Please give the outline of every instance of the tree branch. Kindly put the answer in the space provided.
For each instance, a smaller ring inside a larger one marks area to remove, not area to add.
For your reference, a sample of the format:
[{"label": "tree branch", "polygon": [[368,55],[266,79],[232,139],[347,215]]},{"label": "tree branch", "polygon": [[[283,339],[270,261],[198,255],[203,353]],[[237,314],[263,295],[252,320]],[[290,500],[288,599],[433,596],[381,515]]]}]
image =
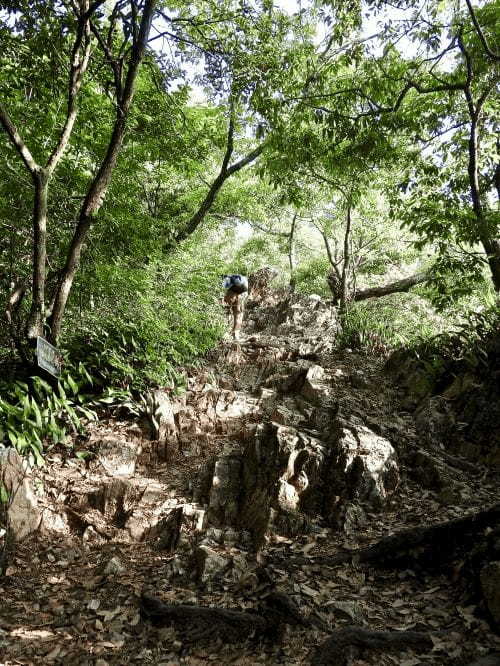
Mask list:
[{"label": "tree branch", "polygon": [[353,300],[358,301],[365,300],[369,298],[378,297],[390,294],[409,291],[415,285],[428,281],[431,277],[429,273],[418,273],[411,276],[380,287],[374,287],[361,290],[354,294]]},{"label": "tree branch", "polygon": [[35,161],[31,153],[24,142],[17,129],[11,120],[5,108],[0,103],[0,123],[3,127],[13,145],[21,157],[28,171],[34,176],[40,169],[39,165]]},{"label": "tree branch", "polygon": [[264,142],[258,146],[244,157],[237,162],[230,166],[227,170],[228,176],[232,175],[246,166],[250,164],[258,158],[261,154],[266,146],[265,142]]},{"label": "tree branch", "polygon": [[228,158],[230,158],[233,149],[232,144],[232,137],[231,120],[228,132],[228,141],[226,150],[222,165],[219,173],[211,185],[207,194],[197,210],[183,229],[179,231],[175,238],[175,242],[178,243],[189,237],[199,226],[209,211],[218,193],[227,179],[232,175],[254,161],[261,154],[264,149],[266,144],[264,142],[240,160],[229,167],[227,167]]},{"label": "tree branch", "polygon": [[[65,150],[72,132],[77,115],[77,107],[76,100],[89,62],[91,45],[88,11],[83,16],[81,14],[78,19],[78,27],[72,51],[70,73],[68,89],[66,120],[58,142],[48,160],[46,167],[49,175],[54,171]],[[83,53],[79,53],[83,49]]]},{"label": "tree branch", "polygon": [[470,0],[465,0],[473,23],[477,33],[482,43],[486,53],[489,57],[496,61],[500,61],[500,55],[493,52],[489,46],[485,36],[477,20],[477,18],[471,3]]},{"label": "tree branch", "polygon": [[97,28],[91,20],[90,25],[91,29],[104,53],[111,69],[112,70],[117,99],[120,99],[122,92],[121,69],[118,63],[114,57],[108,45]]},{"label": "tree branch", "polygon": [[322,230],[317,227],[321,234],[324,242],[329,262],[337,277],[340,282],[341,278],[341,274],[338,266],[340,262],[336,262],[333,256],[329,240],[326,234]]}]

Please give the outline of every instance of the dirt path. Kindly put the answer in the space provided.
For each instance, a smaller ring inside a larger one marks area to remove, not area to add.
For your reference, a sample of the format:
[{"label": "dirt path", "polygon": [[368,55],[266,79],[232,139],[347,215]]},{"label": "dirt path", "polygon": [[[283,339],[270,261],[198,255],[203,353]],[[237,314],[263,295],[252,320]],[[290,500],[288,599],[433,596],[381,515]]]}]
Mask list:
[{"label": "dirt path", "polygon": [[[158,426],[163,427],[167,444],[151,442],[151,430],[146,420],[114,415],[94,425],[76,447],[93,454],[83,461],[55,452],[39,475],[40,506],[44,509],[43,529],[15,549],[5,578],[0,580],[0,663],[5,664],[185,664],[310,664],[312,651],[332,630],[352,625],[368,629],[430,631],[432,645],[390,652],[372,650],[343,657],[353,666],[441,664],[467,665],[500,645],[500,641],[460,584],[460,556],[443,571],[429,571],[416,565],[394,570],[345,563],[329,567],[327,557],[371,543],[401,529],[455,518],[498,501],[498,482],[481,468],[476,475],[457,466],[438,449],[423,452],[414,432],[412,416],[402,408],[399,391],[382,372],[383,359],[333,350],[336,326],[334,311],[314,298],[282,303],[270,294],[263,305],[249,309],[243,341],[223,343],[203,369],[190,374],[187,394],[181,398],[167,397]],[[251,611],[261,608],[269,592],[283,592],[296,604],[310,626],[288,626],[280,641],[259,641],[255,636],[233,642],[218,636],[217,626],[200,638],[192,626],[156,628],[139,616],[139,598],[145,590],[166,601]],[[331,452],[336,445],[348,458],[333,466]],[[371,442],[377,448],[380,469],[373,464]]]}]

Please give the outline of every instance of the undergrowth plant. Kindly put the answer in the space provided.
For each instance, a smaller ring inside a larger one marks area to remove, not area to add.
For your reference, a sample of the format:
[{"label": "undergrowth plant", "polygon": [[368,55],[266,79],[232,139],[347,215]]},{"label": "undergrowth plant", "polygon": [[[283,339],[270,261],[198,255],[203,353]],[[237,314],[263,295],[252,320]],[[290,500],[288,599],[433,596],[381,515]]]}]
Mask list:
[{"label": "undergrowth plant", "polygon": [[221,266],[208,257],[205,263],[202,253],[188,248],[173,254],[167,261],[163,258],[151,259],[139,268],[117,261],[93,268],[100,273],[99,283],[106,286],[94,294],[94,307],[75,314],[75,326],[65,332],[64,344],[73,363],[83,362],[92,376],[96,387],[105,390],[110,387],[116,390],[128,390],[135,394],[153,386],[174,388],[183,383],[183,375],[177,368],[191,363],[217,344],[224,331],[224,315],[222,307],[217,300],[222,291],[220,278]]},{"label": "undergrowth plant", "polygon": [[424,299],[412,294],[395,294],[390,296],[354,303],[349,306],[343,317],[342,328],[338,338],[339,347],[347,347],[364,351],[368,353],[387,353],[398,347],[406,347],[411,346],[417,342],[430,338],[443,330],[445,322]]},{"label": "undergrowth plant", "polygon": [[81,364],[75,378],[68,372],[61,376],[54,386],[38,376],[31,377],[25,382],[0,383],[0,443],[13,446],[21,455],[25,455],[36,464],[43,464],[43,456],[46,448],[56,444],[67,444],[69,432],[77,433],[83,430],[85,419],[95,419],[95,413],[89,406],[90,398],[82,392],[82,387],[92,381],[86,370]]},{"label": "undergrowth plant", "polygon": [[330,267],[328,260],[323,255],[312,259],[300,265],[295,272],[296,284],[296,288],[298,292],[306,294],[317,294],[327,299],[332,297],[328,286],[327,277]]},{"label": "undergrowth plant", "polygon": [[413,352],[419,360],[436,365],[441,365],[447,362],[464,364],[471,369],[490,369],[489,355],[492,350],[497,349],[497,354],[500,347],[498,341],[500,337],[500,306],[496,303],[479,311],[470,311],[463,317],[460,323],[456,325],[450,330],[442,332],[432,338],[422,339],[414,345]]}]

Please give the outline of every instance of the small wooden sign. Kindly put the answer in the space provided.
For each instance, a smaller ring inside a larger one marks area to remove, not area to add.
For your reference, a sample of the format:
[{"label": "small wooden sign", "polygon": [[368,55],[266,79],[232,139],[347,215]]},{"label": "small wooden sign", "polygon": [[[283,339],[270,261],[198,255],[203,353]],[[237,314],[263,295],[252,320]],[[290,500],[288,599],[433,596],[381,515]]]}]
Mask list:
[{"label": "small wooden sign", "polygon": [[53,346],[42,337],[38,336],[37,339],[37,348],[36,350],[38,366],[45,370],[55,377],[59,377],[61,373],[63,357],[56,347]]}]

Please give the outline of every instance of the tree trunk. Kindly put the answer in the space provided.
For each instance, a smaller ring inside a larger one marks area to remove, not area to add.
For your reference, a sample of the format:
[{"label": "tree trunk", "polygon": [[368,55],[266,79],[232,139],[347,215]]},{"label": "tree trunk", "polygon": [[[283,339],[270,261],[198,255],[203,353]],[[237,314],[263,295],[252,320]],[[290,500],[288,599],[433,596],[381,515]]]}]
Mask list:
[{"label": "tree trunk", "polygon": [[407,278],[379,287],[374,287],[361,290],[355,293],[354,298],[355,301],[365,300],[369,298],[385,296],[386,295],[399,292],[406,292],[414,286],[418,284],[426,282],[430,279],[430,275],[426,273],[419,273]]},{"label": "tree trunk", "polygon": [[352,219],[351,218],[351,204],[348,202],[345,233],[344,236],[344,245],[342,269],[340,286],[341,290],[340,307],[340,311],[341,313],[345,312],[349,298],[348,289],[348,274],[350,263],[350,249],[349,245]]},{"label": "tree trunk", "polygon": [[[0,122],[32,177],[34,188],[33,221],[33,261],[32,284],[32,301],[26,327],[25,334],[28,340],[33,343],[37,336],[43,335],[46,312],[45,302],[47,247],[47,219],[49,184],[52,176],[68,145],[77,115],[77,99],[89,61],[91,49],[90,30],[90,18],[101,3],[95,3],[91,10],[89,6],[89,0],[81,0],[80,4],[73,7],[77,18],[77,31],[72,49],[67,102],[66,119],[56,144],[49,157],[45,167],[37,164],[5,109],[0,104]],[[27,359],[16,335],[16,347],[25,361]]]},{"label": "tree trunk", "polygon": [[35,189],[33,215],[33,265],[32,288],[32,301],[27,328],[27,340],[34,340],[38,336],[42,336],[45,313],[46,254],[47,232],[47,214],[49,173],[47,169],[39,168],[32,174]]},{"label": "tree trunk", "polygon": [[478,173],[478,155],[479,151],[478,134],[478,108],[475,112],[471,97],[467,97],[472,118],[468,146],[469,153],[468,170],[469,182],[473,208],[479,228],[479,233],[480,239],[486,254],[491,273],[495,291],[500,292],[500,240],[493,238],[489,231],[487,222],[485,218],[481,198]]},{"label": "tree trunk", "polygon": [[481,111],[491,89],[487,88],[482,93],[475,106],[471,90],[472,72],[472,61],[460,38],[459,43],[467,65],[468,76],[464,92],[471,121],[468,144],[468,169],[469,185],[473,209],[477,221],[479,238],[487,256],[495,291],[500,292],[500,240],[493,236],[486,220],[483,207],[479,178],[479,144],[478,125]]},{"label": "tree trunk", "polygon": [[129,112],[135,90],[135,85],[139,67],[143,59],[153,16],[157,0],[146,0],[140,25],[137,41],[133,45],[123,91],[119,91],[116,120],[106,154],[95,177],[91,184],[81,208],[77,225],[69,247],[61,278],[56,287],[53,309],[49,320],[51,341],[56,342],[60,334],[63,319],[68,299],[76,273],[78,269],[83,245],[89,230],[105,198],[123,142]]},{"label": "tree trunk", "polygon": [[295,273],[295,263],[294,240],[294,235],[296,226],[297,214],[298,213],[294,213],[289,235],[288,236],[288,256],[290,275],[290,281],[289,283],[292,293],[295,289],[296,284]]}]

